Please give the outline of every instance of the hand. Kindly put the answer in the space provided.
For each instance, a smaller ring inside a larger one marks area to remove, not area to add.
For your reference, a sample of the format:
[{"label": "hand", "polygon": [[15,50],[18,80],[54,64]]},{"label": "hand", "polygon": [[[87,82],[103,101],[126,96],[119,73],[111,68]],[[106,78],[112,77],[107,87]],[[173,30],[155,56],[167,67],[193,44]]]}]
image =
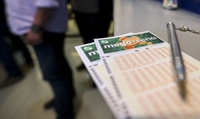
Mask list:
[{"label": "hand", "polygon": [[42,43],[43,41],[42,36],[43,38],[43,32],[42,31],[38,33],[34,32],[35,31],[30,30],[26,36],[26,42],[29,44],[34,45],[38,45]]}]

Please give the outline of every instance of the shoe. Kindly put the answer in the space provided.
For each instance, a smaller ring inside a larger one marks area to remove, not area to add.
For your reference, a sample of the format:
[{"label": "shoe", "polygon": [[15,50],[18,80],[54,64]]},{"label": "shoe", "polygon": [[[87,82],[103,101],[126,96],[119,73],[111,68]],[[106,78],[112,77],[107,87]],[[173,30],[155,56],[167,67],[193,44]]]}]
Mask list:
[{"label": "shoe", "polygon": [[[55,98],[54,98],[49,101],[44,105],[44,109],[47,110],[51,108],[54,108],[54,104]],[[75,92],[72,92],[72,93],[71,97],[74,98],[75,96]]]},{"label": "shoe", "polygon": [[15,76],[13,77],[9,76],[1,83],[0,84],[0,88],[4,88],[14,84],[18,82],[23,79],[23,76],[19,75],[21,76]]},{"label": "shoe", "polygon": [[86,69],[85,65],[83,63],[76,68],[78,72],[79,71]]},{"label": "shoe", "polygon": [[44,105],[44,109],[47,109],[45,110],[52,108],[54,108],[54,101],[55,99],[54,98],[49,101]]}]

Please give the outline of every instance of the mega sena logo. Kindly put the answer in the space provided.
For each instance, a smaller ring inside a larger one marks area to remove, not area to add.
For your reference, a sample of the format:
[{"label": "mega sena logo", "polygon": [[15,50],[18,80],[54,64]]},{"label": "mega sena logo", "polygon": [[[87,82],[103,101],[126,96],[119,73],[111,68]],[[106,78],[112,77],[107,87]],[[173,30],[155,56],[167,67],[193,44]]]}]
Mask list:
[{"label": "mega sena logo", "polygon": [[101,44],[106,44],[110,43],[106,40],[102,40],[101,42],[100,40]]},{"label": "mega sena logo", "polygon": [[83,48],[85,52],[86,51],[91,51],[93,48],[90,46],[85,47]]}]

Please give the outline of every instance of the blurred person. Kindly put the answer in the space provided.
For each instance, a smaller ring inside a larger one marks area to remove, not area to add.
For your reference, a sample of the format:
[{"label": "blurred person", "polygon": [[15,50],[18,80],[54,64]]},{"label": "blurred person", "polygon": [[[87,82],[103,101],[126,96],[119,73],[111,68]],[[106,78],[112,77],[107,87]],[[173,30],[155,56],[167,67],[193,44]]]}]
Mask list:
[{"label": "blurred person", "polygon": [[66,0],[20,0],[16,1],[10,0],[6,0],[6,8],[8,19],[9,25],[12,33],[23,36],[25,40],[28,44],[32,45],[37,56],[42,73],[44,79],[49,82],[54,94],[55,100],[54,104],[57,115],[57,119],[74,119],[73,109],[73,105],[72,100],[75,95],[73,84],[73,73],[65,58],[63,49],[64,45],[65,33],[67,29],[67,15]]},{"label": "blurred person", "polygon": [[99,8],[98,17],[98,21],[99,37],[101,38],[108,37],[109,35],[109,31],[108,33],[110,25],[110,24],[113,19],[113,0],[99,0]]},{"label": "blurred person", "polygon": [[[95,38],[98,38],[99,36],[97,25],[98,13],[99,9],[98,4],[98,0],[71,0],[71,2],[72,10],[75,15],[75,20],[79,30],[80,34],[83,39],[83,43],[85,44],[93,42],[94,37]],[[85,66],[82,62],[77,68],[77,70],[80,70],[85,69]]]},{"label": "blurred person", "polygon": [[33,60],[29,51],[27,47],[23,41],[20,37],[20,36],[15,35],[10,32],[6,23],[5,26],[6,27],[4,31],[4,35],[11,41],[11,46],[13,46],[13,51],[18,51],[22,52],[22,53],[24,60],[24,64],[25,66],[29,66],[32,67],[33,65]]},{"label": "blurred person", "polygon": [[[83,43],[85,44],[89,43],[94,42],[93,38],[100,38],[107,37],[109,36],[108,32],[110,24],[112,20],[113,4],[112,0],[71,0],[72,9],[75,14],[75,20],[77,24],[80,34],[81,35],[83,39]],[[82,62],[77,68],[78,71],[86,68]]]},{"label": "blurred person", "polygon": [[97,26],[98,10],[99,12],[98,0],[71,0],[72,10],[74,14],[75,12],[75,20],[77,24],[81,37],[82,36],[84,44],[94,42],[93,39],[99,37],[99,35]]},{"label": "blurred person", "polygon": [[8,27],[8,25],[6,19],[5,11],[4,2],[5,1],[1,0],[0,3],[0,5],[1,9],[0,7],[1,12],[0,10],[2,17],[0,19],[1,19],[1,23],[2,29],[1,29],[3,34],[7,39],[8,37],[11,42],[11,44],[8,44],[12,46],[11,49],[12,47],[15,48],[11,50],[20,50],[22,53],[25,60],[25,65],[29,65],[32,66],[33,62],[32,58],[31,57],[30,53],[28,49],[21,38],[20,37],[20,36],[15,35],[11,33]]},{"label": "blurred person", "polygon": [[3,33],[2,32],[3,26],[0,22],[0,61],[2,61],[2,63],[5,68],[7,75],[7,76],[0,84],[0,88],[3,88],[19,81],[23,78],[22,72],[21,71],[12,55],[13,54],[9,46],[5,41]]},{"label": "blurred person", "polygon": [[0,12],[2,16],[0,18],[0,60],[1,60],[3,65],[5,68],[7,75],[5,79],[3,79],[3,80],[0,84],[0,88],[3,88],[12,84],[22,79],[23,77],[23,75],[20,68],[18,66],[13,56],[13,53],[8,43],[6,42],[5,37],[5,32],[7,29],[8,31],[5,17],[4,6],[4,2],[2,1],[0,1]]}]

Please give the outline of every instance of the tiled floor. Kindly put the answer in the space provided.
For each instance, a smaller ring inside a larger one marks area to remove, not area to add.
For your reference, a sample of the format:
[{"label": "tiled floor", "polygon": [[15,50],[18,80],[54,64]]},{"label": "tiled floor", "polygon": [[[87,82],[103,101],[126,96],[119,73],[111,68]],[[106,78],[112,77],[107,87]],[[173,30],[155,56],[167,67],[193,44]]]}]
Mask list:
[{"label": "tiled floor", "polygon": [[[0,89],[0,119],[55,119],[55,114],[53,109],[45,110],[43,108],[44,103],[49,100],[53,97],[53,95],[49,86],[48,83],[41,79],[41,74],[39,69],[36,64],[35,67],[30,69],[26,74],[23,80],[9,87],[3,88],[5,89]],[[81,103],[80,107],[76,109],[77,113],[77,119],[109,119],[113,118],[113,117],[107,105],[101,95],[97,88],[91,88],[92,80],[86,70],[78,72],[76,71],[75,67],[79,65],[81,61],[77,53],[73,47],[77,45],[82,44],[82,40],[81,37],[69,37],[78,34],[78,30],[73,20],[69,20],[69,28],[67,34],[70,36],[66,38],[65,47],[66,57],[69,61],[73,70],[74,76],[74,84],[76,89],[77,95],[77,99],[79,99]],[[23,60],[19,51],[14,55],[20,66],[21,66]],[[5,76],[5,71],[0,63],[0,82]]]}]

